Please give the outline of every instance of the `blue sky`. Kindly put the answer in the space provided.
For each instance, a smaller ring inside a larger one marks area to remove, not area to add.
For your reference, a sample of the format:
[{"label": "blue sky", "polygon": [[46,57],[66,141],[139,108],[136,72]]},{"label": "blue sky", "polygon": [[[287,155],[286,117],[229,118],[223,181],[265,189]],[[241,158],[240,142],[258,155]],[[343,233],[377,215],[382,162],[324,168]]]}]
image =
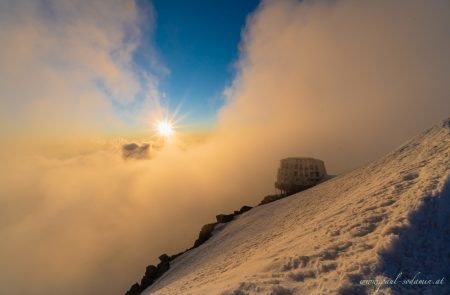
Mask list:
[{"label": "blue sky", "polygon": [[[163,103],[168,105],[169,109],[173,111],[177,106],[181,105],[181,112],[189,114],[186,120],[188,124],[201,125],[208,125],[213,124],[217,110],[223,103],[223,89],[230,84],[235,73],[234,64],[238,57],[238,46],[247,15],[256,9],[259,0],[217,0],[213,1],[201,0],[184,1],[174,0],[152,0],[155,14],[154,33],[146,32],[146,36],[152,40],[143,40],[143,44],[151,44],[159,62],[168,70],[167,74],[157,73],[159,81],[159,89],[165,96]],[[141,54],[149,49],[144,46],[137,53],[136,62],[142,66],[146,66]]]}]

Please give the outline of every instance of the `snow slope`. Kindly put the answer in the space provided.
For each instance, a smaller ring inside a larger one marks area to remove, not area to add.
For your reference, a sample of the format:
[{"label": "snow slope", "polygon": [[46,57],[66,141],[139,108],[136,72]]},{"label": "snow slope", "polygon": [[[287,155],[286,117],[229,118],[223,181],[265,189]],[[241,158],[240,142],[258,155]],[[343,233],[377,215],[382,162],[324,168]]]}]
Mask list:
[{"label": "snow slope", "polygon": [[[408,278],[420,271],[419,277],[435,279],[445,276],[450,281],[450,119],[427,131],[381,159],[310,189],[284,199],[253,209],[220,228],[214,236],[203,245],[184,254],[171,262],[171,269],[142,294],[235,294],[372,294],[374,288],[361,285],[361,279],[380,279],[383,275],[394,279],[402,271],[401,279]],[[406,289],[417,290],[413,294],[450,294],[450,282],[444,280],[444,286],[395,284],[381,286],[378,294],[403,294]]]}]

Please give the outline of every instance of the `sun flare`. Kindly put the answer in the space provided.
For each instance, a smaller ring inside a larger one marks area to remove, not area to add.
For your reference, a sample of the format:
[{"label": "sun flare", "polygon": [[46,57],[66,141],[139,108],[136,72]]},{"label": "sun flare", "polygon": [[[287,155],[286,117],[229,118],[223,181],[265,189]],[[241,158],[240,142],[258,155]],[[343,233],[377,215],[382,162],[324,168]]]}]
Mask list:
[{"label": "sun flare", "polygon": [[166,121],[162,121],[158,122],[157,127],[158,134],[164,137],[170,137],[173,135],[174,131],[173,126],[169,121],[165,120]]}]

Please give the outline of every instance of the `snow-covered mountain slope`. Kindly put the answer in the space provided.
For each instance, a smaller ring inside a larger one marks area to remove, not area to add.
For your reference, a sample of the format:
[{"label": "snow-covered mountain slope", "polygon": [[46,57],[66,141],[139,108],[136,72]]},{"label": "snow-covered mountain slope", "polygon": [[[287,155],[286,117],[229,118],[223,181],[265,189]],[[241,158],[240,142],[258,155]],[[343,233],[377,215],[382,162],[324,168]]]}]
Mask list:
[{"label": "snow-covered mountain slope", "polygon": [[[394,279],[401,272],[398,283],[382,286],[378,294],[403,294],[407,288],[419,291],[411,294],[450,294],[450,119],[443,123],[427,131],[381,159],[308,190],[273,203],[257,207],[241,215],[219,229],[217,233],[203,245],[184,254],[172,261],[170,270],[142,294],[279,294],[370,294],[373,290],[361,284],[361,280],[380,279],[383,275]],[[417,285],[399,284],[400,281],[414,276],[420,272],[416,278],[436,280],[445,276],[444,285]]]}]

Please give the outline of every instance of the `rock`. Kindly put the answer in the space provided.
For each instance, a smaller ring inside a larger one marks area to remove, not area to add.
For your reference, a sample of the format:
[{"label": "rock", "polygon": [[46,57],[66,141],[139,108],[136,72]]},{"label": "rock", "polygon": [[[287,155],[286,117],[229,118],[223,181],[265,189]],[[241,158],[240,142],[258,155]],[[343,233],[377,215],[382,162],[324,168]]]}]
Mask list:
[{"label": "rock", "polygon": [[139,295],[141,292],[141,288],[139,284],[138,283],[134,283],[136,284],[133,284],[131,288],[124,294],[126,295]]},{"label": "rock", "polygon": [[170,262],[168,261],[163,261],[159,263],[158,266],[157,278],[158,278],[168,270],[169,270],[170,266]]},{"label": "rock", "polygon": [[148,287],[154,283],[155,279],[153,277],[145,276],[141,279],[141,285],[142,289],[144,289]]},{"label": "rock", "polygon": [[170,257],[171,261],[180,256],[189,250],[190,249],[185,249],[187,250],[178,253],[171,256]]},{"label": "rock", "polygon": [[145,274],[141,280],[141,284],[134,284],[126,294],[127,295],[138,295],[147,288],[151,285],[159,278],[170,268],[170,264],[171,258],[166,254],[162,254],[159,258],[161,262],[157,266],[151,265],[147,266]]},{"label": "rock", "polygon": [[450,117],[446,119],[445,119],[442,126],[448,128],[450,128]]},{"label": "rock", "polygon": [[220,214],[216,216],[217,223],[226,223],[231,221],[232,219],[233,221],[234,215],[232,214]]},{"label": "rock", "polygon": [[169,262],[171,261],[170,257],[166,254],[161,254],[163,255],[159,256],[159,260],[162,262]]},{"label": "rock", "polygon": [[[232,214],[220,214],[216,216],[217,222],[204,225],[201,229],[199,235],[197,239],[194,243],[193,247],[184,251],[171,256],[166,255],[168,254],[163,254],[159,256],[160,263],[156,266],[152,265],[147,266],[145,274],[141,280],[141,284],[135,283],[125,295],[139,295],[147,288],[151,285],[159,278],[168,270],[170,269],[170,262],[179,256],[192,249],[198,247],[207,241],[211,237],[216,225],[219,223],[226,223],[232,221],[233,217],[248,211],[253,208],[249,206],[244,206],[238,211],[236,211]],[[126,148],[134,151],[137,147],[134,145],[132,145]]]},{"label": "rock", "polygon": [[147,266],[145,274],[145,276],[154,276],[152,275],[156,274],[157,270],[157,267],[153,265],[148,265],[150,266]]},{"label": "rock", "polygon": [[240,207],[242,208],[238,211],[240,215],[241,214],[244,213],[252,209],[254,207],[248,206],[242,206],[244,207]]},{"label": "rock", "polygon": [[254,207],[248,206],[244,206],[242,207],[241,208],[241,209],[237,211],[234,211],[233,215],[236,216],[244,213],[252,209]]},{"label": "rock", "polygon": [[280,199],[286,197],[282,195],[267,195],[267,196],[263,198],[263,199],[260,203],[259,205],[262,205],[273,202]]},{"label": "rock", "polygon": [[158,274],[159,272],[157,267],[153,265],[148,265],[150,266],[147,266],[145,274],[141,280],[140,288],[140,292],[141,292],[154,283],[154,281],[158,278]]},{"label": "rock", "polygon": [[212,224],[207,224],[203,226],[199,234],[199,236],[197,240],[195,242],[193,247],[191,248],[195,248],[199,246],[205,242],[211,237],[215,227],[218,224],[216,223],[210,223]]}]

